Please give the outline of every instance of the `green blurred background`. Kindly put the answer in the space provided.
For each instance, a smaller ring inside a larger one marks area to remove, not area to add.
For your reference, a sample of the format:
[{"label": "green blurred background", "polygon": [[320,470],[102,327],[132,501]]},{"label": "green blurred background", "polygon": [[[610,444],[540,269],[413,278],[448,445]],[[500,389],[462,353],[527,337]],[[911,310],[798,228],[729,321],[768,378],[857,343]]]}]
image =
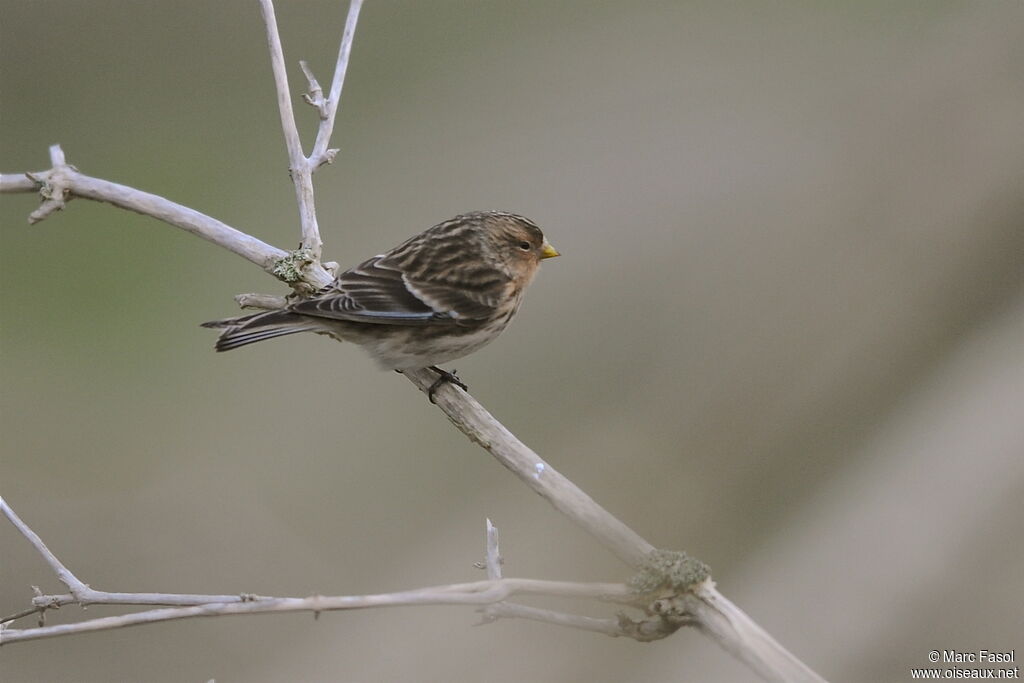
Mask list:
[{"label": "green blurred background", "polygon": [[[656,546],[686,549],[711,565],[722,591],[819,672],[836,681],[904,681],[931,649],[1024,650],[1024,6],[1018,0],[865,2],[369,2],[364,8],[334,139],[339,161],[317,174],[319,215],[329,259],[351,264],[458,212],[486,207],[520,211],[543,226],[564,257],[545,264],[516,323],[497,343],[455,365],[480,401],[539,453]],[[219,356],[200,321],[234,314],[233,294],[284,290],[246,261],[151,219],[81,200],[36,227],[25,224],[36,197],[4,194],[1,201],[0,492],[83,580],[106,590],[298,595],[379,592],[480,578],[486,516],[500,526],[508,576],[587,580],[621,580],[629,571],[462,436],[404,378],[377,370],[357,349],[299,336]],[[260,16],[256,2],[5,2],[0,3],[0,172],[43,170],[53,142],[84,172],[164,195],[287,249],[299,233]],[[694,631],[648,645],[518,620],[477,628],[471,609],[427,608],[197,620],[15,645],[0,650],[2,681],[747,681],[749,671]],[[277,7],[294,92],[301,92],[300,57],[328,84],[346,9],[342,3],[309,1]],[[0,523],[0,614],[27,606],[31,583],[55,593],[62,587],[22,538]],[[49,624],[119,612],[98,606],[50,614]],[[315,130],[312,112],[298,103],[304,133]],[[600,606],[563,605],[601,617]]]}]

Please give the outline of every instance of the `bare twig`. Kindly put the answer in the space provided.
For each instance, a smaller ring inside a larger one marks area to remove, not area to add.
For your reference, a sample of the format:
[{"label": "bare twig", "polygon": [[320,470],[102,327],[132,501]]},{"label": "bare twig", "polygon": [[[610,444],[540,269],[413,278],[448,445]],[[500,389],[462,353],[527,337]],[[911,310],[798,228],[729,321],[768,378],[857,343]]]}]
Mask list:
[{"label": "bare twig", "polygon": [[126,605],[198,605],[210,603],[240,602],[264,599],[264,597],[251,594],[231,595],[145,593],[106,592],[94,589],[82,581],[61,562],[42,540],[17,514],[4,499],[0,496],[0,511],[34,547],[52,569],[60,581],[68,587],[70,593],[57,595],[45,595],[40,592],[32,600],[33,607],[0,620],[6,622],[48,609],[53,609],[72,604],[86,605],[93,604]]},{"label": "bare twig", "polygon": [[187,606],[226,602],[245,602],[257,600],[270,599],[269,597],[245,593],[234,595],[158,593],[133,593],[100,591],[90,588],[80,593],[81,597],[71,594],[49,595],[39,595],[33,598],[32,604],[39,609],[59,608],[66,605],[78,604],[83,606],[96,604],[111,605],[146,605],[169,606]]},{"label": "bare twig", "polygon": [[76,599],[85,594],[89,591],[89,587],[77,578],[49,549],[38,535],[27,526],[1,496],[0,498],[0,511],[36,549],[39,553],[50,566],[60,581],[66,585]]},{"label": "bare twig", "polygon": [[723,648],[745,663],[766,680],[799,683],[819,683],[825,680],[782,646],[737,606],[719,593],[713,582],[708,581],[695,587],[681,598],[685,612],[692,617],[692,622],[700,631],[714,640]]},{"label": "bare twig", "polygon": [[292,108],[285,61],[272,0],[261,0],[261,9],[264,17],[282,127],[288,151],[290,170],[296,193],[301,225],[301,248],[309,253],[312,265],[319,266],[322,253],[322,241],[316,216],[312,175],[319,166],[333,161],[337,150],[328,148],[346,72],[362,0],[351,0],[348,16],[340,47],[330,94],[324,99],[319,85],[307,64],[300,63],[309,84],[310,92],[305,100],[317,107],[320,117],[319,129],[310,157],[304,156]]},{"label": "bare twig", "polygon": [[[623,624],[636,624],[623,615],[618,619],[602,619],[533,607],[505,601],[501,601],[485,606],[477,611],[482,615],[480,625],[491,623],[501,618],[522,618],[616,636],[629,636],[640,633],[640,629],[634,627],[630,632],[623,628]],[[489,581],[501,580],[503,559],[500,554],[498,539],[498,530],[488,518],[486,524],[487,538],[486,561],[479,566],[487,569]],[[645,600],[643,596],[634,594],[633,606],[642,607]],[[671,631],[663,632],[662,637],[670,635]],[[655,638],[642,637],[641,641]]]},{"label": "bare twig", "polygon": [[[187,231],[239,255],[273,274],[277,263],[289,254],[209,216],[159,196],[120,184],[84,175],[72,166],[62,163],[46,171],[18,175],[10,174],[0,175],[0,192],[9,193],[40,192],[45,198],[54,194],[53,188],[58,187],[63,198],[79,197],[103,202],[144,215],[150,216]],[[321,268],[308,267],[302,274],[311,287],[320,288],[332,280],[331,274]],[[59,155],[63,160],[63,153],[58,145],[52,145],[51,156]],[[38,211],[29,219],[35,222],[46,217],[37,215]]]},{"label": "bare twig", "polygon": [[[598,504],[594,500],[542,459],[499,422],[469,394],[447,383],[435,392],[435,402],[451,422],[473,441],[485,449],[557,509],[570,518],[627,564],[637,568],[654,549],[652,545]],[[404,372],[405,376],[426,394],[437,376],[429,369]]]},{"label": "bare twig", "polygon": [[[75,576],[49,549],[41,539],[0,496],[0,511],[35,548],[72,593],[60,595],[35,595],[32,607],[0,620],[0,625],[36,613],[70,604],[147,605],[179,606],[175,609],[160,609],[113,617],[102,617],[72,624],[24,629],[0,628],[0,644],[195,617],[255,613],[308,611],[315,612],[388,606],[439,604],[490,604],[502,602],[512,595],[520,594],[587,598],[620,605],[636,606],[643,600],[629,586],[617,583],[585,583],[523,579],[490,578],[486,581],[435,586],[393,593],[372,595],[294,598],[262,596],[251,594],[229,595],[207,595],[152,593],[119,593],[94,590]],[[494,526],[488,525],[488,558],[496,557]]]},{"label": "bare twig", "polygon": [[487,550],[486,548],[486,567],[487,575],[489,580],[496,580],[502,578],[502,558],[500,554],[498,529],[494,526],[489,518],[486,521]]},{"label": "bare twig", "polygon": [[301,248],[310,254],[312,263],[318,265],[322,251],[322,244],[314,206],[314,190],[308,162],[303,153],[291,103],[287,72],[272,0],[261,0],[260,4],[265,22],[272,69],[277,92],[277,98],[281,122],[289,157],[289,168],[295,189],[300,218],[301,232]]},{"label": "bare twig", "polygon": [[0,629],[2,629],[4,624],[8,623],[33,614],[42,614],[45,610],[45,608],[37,607],[33,606],[33,607],[15,613],[4,617],[0,618]]},{"label": "bare twig", "polygon": [[[618,620],[595,618],[543,609],[502,601],[484,607],[479,610],[482,616],[481,625],[494,622],[500,618],[523,618],[617,636],[624,635]],[[497,529],[488,518],[486,524],[487,537],[486,560],[484,564],[488,574],[488,579],[493,581],[501,579],[503,559],[500,554]]]},{"label": "bare twig", "polygon": [[483,616],[483,623],[489,623],[502,618],[519,618],[526,619],[605,634],[614,637],[630,635],[620,625],[620,621],[615,619],[604,619],[571,614],[506,602],[502,602],[484,607],[479,610]]},{"label": "bare twig", "polygon": [[207,603],[189,607],[166,608],[110,617],[106,617],[70,624],[27,629],[5,629],[0,632],[0,645],[9,643],[190,618],[265,613],[299,612],[306,611],[315,613],[376,607],[426,605],[479,605],[500,602],[514,594],[524,594],[594,598],[614,602],[626,602],[636,597],[624,584],[591,584],[523,579],[501,579],[501,580],[439,586],[394,593],[353,596],[313,596],[305,598],[264,598],[253,600]]},{"label": "bare twig", "polygon": [[0,194],[9,194],[35,192],[39,191],[41,183],[33,178],[39,175],[38,173],[23,173],[19,174],[0,174]]},{"label": "bare twig", "polygon": [[302,152],[301,140],[297,129],[291,102],[291,95],[288,83],[287,71],[274,8],[272,0],[261,0],[260,5],[266,30],[272,70],[276,88],[278,105],[282,128],[289,157],[290,169],[293,173],[297,167],[304,165],[304,156]]},{"label": "bare twig", "polygon": [[322,120],[313,149],[309,159],[313,169],[333,161],[337,150],[328,148],[332,134],[346,74],[356,27],[363,0],[350,0],[349,12],[340,45],[330,93],[326,101],[326,116],[321,116]]},{"label": "bare twig", "polygon": [[254,308],[258,309],[271,310],[283,308],[287,303],[287,298],[282,296],[266,294],[252,293],[243,293],[235,296],[234,299],[240,308]]},{"label": "bare twig", "polygon": [[326,120],[328,113],[321,86],[313,74],[308,64],[305,60],[300,60],[300,66],[307,80],[307,93],[302,93],[302,99],[308,104],[316,108],[321,120]]}]

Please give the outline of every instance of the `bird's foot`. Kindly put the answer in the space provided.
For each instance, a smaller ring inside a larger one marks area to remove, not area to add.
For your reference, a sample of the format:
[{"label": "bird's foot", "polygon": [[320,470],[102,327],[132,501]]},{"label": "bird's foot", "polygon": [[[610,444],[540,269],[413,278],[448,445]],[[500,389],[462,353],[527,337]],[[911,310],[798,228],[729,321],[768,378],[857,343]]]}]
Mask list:
[{"label": "bird's foot", "polygon": [[457,376],[455,368],[450,372],[442,369],[436,366],[430,366],[431,369],[439,375],[437,380],[428,388],[427,392],[428,398],[431,403],[435,403],[434,394],[439,387],[446,383],[452,384],[467,392],[468,386]]}]

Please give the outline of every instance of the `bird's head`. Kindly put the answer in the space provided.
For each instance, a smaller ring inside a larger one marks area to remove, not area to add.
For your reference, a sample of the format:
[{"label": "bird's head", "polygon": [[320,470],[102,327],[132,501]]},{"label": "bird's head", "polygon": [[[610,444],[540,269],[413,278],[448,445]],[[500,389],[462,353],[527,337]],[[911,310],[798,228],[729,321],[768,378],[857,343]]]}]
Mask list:
[{"label": "bird's head", "polygon": [[547,241],[540,227],[525,217],[507,212],[480,212],[480,225],[486,236],[486,240],[497,261],[499,261],[514,279],[530,281],[541,260],[558,256],[559,252]]}]

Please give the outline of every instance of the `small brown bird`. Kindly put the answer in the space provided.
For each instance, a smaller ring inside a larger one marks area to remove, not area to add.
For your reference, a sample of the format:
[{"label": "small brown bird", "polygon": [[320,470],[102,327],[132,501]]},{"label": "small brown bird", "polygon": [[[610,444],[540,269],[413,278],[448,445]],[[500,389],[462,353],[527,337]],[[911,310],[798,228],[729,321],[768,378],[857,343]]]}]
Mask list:
[{"label": "small brown bird", "polygon": [[284,309],[204,323],[204,327],[225,328],[216,342],[216,351],[225,351],[270,338],[308,331],[326,334],[363,347],[382,367],[399,371],[430,367],[441,375],[428,393],[433,402],[433,391],[445,381],[466,388],[456,376],[435,366],[470,354],[492,341],[502,332],[515,315],[542,259],[559,256],[535,223],[521,216],[497,210],[462,214],[422,232],[384,254],[376,256],[343,273],[314,296],[288,305]]}]

